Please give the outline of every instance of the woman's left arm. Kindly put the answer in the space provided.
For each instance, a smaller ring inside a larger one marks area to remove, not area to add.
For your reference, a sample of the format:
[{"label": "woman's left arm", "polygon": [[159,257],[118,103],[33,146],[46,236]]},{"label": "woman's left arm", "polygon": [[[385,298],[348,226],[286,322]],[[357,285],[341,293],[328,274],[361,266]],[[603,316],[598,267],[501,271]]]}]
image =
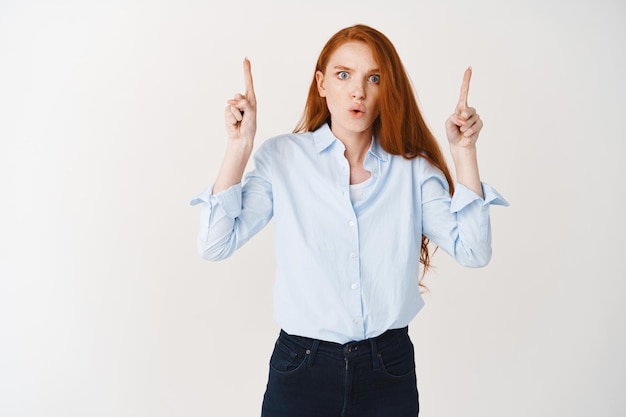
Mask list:
[{"label": "woman's left arm", "polygon": [[468,106],[467,101],[472,70],[470,66],[465,72],[461,88],[460,96],[455,111],[446,121],[445,125],[451,154],[455,168],[457,182],[463,185],[474,192],[482,198],[484,198],[478,167],[476,144],[480,131],[483,127],[483,123],[475,108]]}]

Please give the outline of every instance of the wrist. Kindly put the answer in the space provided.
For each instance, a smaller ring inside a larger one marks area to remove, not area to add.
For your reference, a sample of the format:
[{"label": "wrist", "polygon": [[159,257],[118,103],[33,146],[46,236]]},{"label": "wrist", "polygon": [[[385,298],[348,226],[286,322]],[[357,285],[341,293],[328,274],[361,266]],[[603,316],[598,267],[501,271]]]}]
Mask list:
[{"label": "wrist", "polygon": [[450,153],[455,164],[460,163],[469,162],[476,163],[477,159],[477,150],[475,145],[468,146],[464,146],[450,145]]},{"label": "wrist", "polygon": [[241,137],[235,139],[229,138],[227,142],[227,150],[240,151],[248,151],[252,150],[254,143],[254,138],[245,138]]},{"label": "wrist", "polygon": [[226,153],[225,158],[233,162],[238,161],[239,164],[243,161],[247,162],[248,159],[251,155],[253,150],[254,144],[253,140],[242,139],[229,139],[227,143],[226,149]]}]

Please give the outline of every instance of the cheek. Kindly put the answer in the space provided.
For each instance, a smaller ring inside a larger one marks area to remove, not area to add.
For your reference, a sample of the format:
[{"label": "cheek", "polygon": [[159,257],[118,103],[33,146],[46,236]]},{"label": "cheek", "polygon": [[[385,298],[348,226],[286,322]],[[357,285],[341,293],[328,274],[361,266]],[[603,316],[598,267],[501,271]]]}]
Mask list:
[{"label": "cheek", "polygon": [[328,109],[328,110],[331,114],[335,113],[335,110],[337,107],[336,103],[331,99],[328,98],[330,97],[326,97],[326,105]]},{"label": "cheek", "polygon": [[338,101],[338,99],[336,91],[327,88],[325,92],[326,92],[325,97],[324,95],[328,108],[329,106],[329,109],[336,106]]},{"label": "cheek", "polygon": [[371,104],[370,107],[376,112],[377,116],[380,108],[380,97],[377,90],[370,95]]}]

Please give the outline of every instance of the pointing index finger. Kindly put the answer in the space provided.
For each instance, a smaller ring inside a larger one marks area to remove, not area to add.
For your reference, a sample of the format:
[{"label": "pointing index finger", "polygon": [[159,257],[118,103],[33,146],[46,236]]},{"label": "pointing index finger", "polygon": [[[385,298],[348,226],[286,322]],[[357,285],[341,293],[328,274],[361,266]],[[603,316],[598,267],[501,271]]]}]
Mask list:
[{"label": "pointing index finger", "polygon": [[468,107],[467,99],[469,90],[469,86],[472,73],[472,69],[470,65],[465,71],[462,84],[461,89],[459,100],[457,105],[457,109],[460,110],[464,109]]},{"label": "pointing index finger", "polygon": [[255,101],[255,94],[253,84],[253,80],[251,72],[251,65],[249,59],[246,57],[244,60],[243,65],[244,79],[246,92],[246,96],[248,100]]}]

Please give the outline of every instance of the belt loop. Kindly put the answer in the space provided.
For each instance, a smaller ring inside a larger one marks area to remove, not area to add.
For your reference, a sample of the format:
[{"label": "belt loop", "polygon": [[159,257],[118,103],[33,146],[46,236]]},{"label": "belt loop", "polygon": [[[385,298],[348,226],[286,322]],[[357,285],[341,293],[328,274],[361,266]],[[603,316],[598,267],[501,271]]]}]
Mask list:
[{"label": "belt loop", "polygon": [[319,344],[319,340],[315,339],[314,339],[310,349],[307,352],[308,356],[309,354],[309,359],[307,365],[309,367],[313,366],[317,350],[318,350]]},{"label": "belt loop", "polygon": [[374,338],[370,338],[369,341],[370,341],[372,356],[373,364],[373,368],[374,370],[378,370],[380,361],[379,360],[378,355],[377,346],[376,342]]}]

